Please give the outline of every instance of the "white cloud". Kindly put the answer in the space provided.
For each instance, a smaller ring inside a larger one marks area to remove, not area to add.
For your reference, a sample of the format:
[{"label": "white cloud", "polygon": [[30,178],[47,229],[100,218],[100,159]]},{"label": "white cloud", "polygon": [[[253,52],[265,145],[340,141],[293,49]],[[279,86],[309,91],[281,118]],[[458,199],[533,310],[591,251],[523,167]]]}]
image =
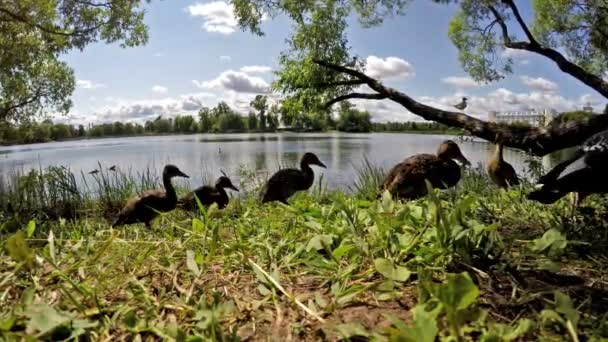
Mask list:
[{"label": "white cloud", "polygon": [[200,81],[194,80],[192,81],[195,86],[205,89],[216,89],[231,90],[240,93],[250,93],[255,94],[270,93],[270,85],[263,79],[259,77],[249,75],[243,72],[231,70],[228,70],[223,72],[215,79],[208,81]]},{"label": "white cloud", "polygon": [[[423,96],[415,99],[419,102],[445,110],[455,111],[453,106],[459,102],[463,96],[467,96],[469,100],[465,113],[485,120],[490,111],[508,111],[538,109],[554,109],[559,112],[579,110],[589,102],[598,113],[602,111],[603,102],[595,96],[587,94],[576,98],[568,98],[553,92],[545,92],[537,91],[517,93],[505,88],[500,88],[479,96],[471,96],[459,91],[449,95],[436,97],[430,96]],[[369,111],[374,121],[425,121],[420,117],[413,114],[397,103],[387,100],[378,101],[370,100],[352,100],[361,109]],[[369,88],[365,86],[357,90],[361,92],[371,92]]]},{"label": "white cloud", "polygon": [[171,117],[180,114],[195,114],[202,106],[212,106],[216,104],[217,100],[216,95],[204,92],[197,93],[185,94],[175,97],[170,97],[159,99],[127,100],[114,97],[106,100],[111,103],[105,106],[91,110],[89,115],[83,115],[77,112],[73,112],[68,115],[70,121],[76,123],[87,123],[92,122],[96,123],[117,121],[129,121],[142,123],[147,120],[152,119],[162,114],[162,115]]},{"label": "white cloud", "polygon": [[553,92],[558,90],[558,85],[552,81],[542,78],[543,77],[533,78],[525,75],[520,77],[520,81],[532,89],[544,92]]},{"label": "white cloud", "polygon": [[525,50],[513,49],[507,48],[502,51],[501,56],[504,58],[509,58],[521,64],[526,65],[530,63],[529,59],[528,59],[533,53],[530,52]]},{"label": "white cloud", "polygon": [[106,86],[105,85],[100,83],[96,83],[90,80],[80,80],[80,79],[76,81],[76,86],[83,89],[92,89],[103,88]]},{"label": "white cloud", "polygon": [[203,19],[203,29],[209,32],[214,32],[227,35],[234,33],[236,31],[238,24],[234,14],[234,6],[224,1],[212,1],[214,2],[202,3],[197,3],[187,7],[187,11],[191,16],[200,17]]},{"label": "white cloud", "polygon": [[371,55],[366,58],[366,73],[371,77],[382,79],[401,78],[412,76],[415,74],[413,66],[408,62],[400,58],[394,57],[388,57],[384,59]]},{"label": "white cloud", "polygon": [[231,58],[233,57],[225,55],[221,55],[219,58],[221,62],[229,62],[233,59]]},{"label": "white cloud", "polygon": [[168,88],[160,85],[155,85],[150,89],[154,92],[160,94],[166,94],[168,92]]},{"label": "white cloud", "polygon": [[449,76],[451,77],[446,77],[442,79],[442,82],[456,87],[459,88],[471,88],[482,87],[485,85],[484,84],[476,81],[469,77],[468,77]]},{"label": "white cloud", "polygon": [[267,73],[273,70],[270,66],[254,65],[250,65],[252,66],[244,66],[240,68],[241,73],[242,72],[251,74],[252,73]]}]

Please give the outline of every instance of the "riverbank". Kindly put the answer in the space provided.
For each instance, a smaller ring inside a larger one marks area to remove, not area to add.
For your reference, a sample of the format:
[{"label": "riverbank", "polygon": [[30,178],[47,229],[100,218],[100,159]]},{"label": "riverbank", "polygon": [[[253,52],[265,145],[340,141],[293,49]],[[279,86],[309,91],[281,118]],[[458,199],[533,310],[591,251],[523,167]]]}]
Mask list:
[{"label": "riverbank", "polygon": [[[589,197],[584,210],[570,216],[568,197],[550,207],[527,201],[524,196],[531,188],[530,183],[509,191],[497,190],[482,173],[468,172],[457,187],[417,201],[397,202],[387,197],[372,201],[374,190],[384,171],[374,167],[362,169],[350,195],[340,191],[326,192],[322,185],[292,198],[290,207],[279,204],[258,205],[257,193],[262,182],[252,175],[240,177],[243,196],[233,201],[223,212],[213,208],[192,214],[177,210],[156,220],[151,231],[139,224],[112,230],[102,212],[104,202],[95,201],[74,220],[37,219],[14,225],[21,233],[2,232],[5,247],[0,254],[0,330],[8,339],[82,337],[94,340],[148,339],[251,340],[313,341],[364,338],[379,341],[396,340],[433,341],[439,336],[463,340],[561,340],[566,339],[591,340],[608,337],[605,309],[608,297],[607,236],[608,203],[601,197]],[[107,188],[107,192],[124,202],[132,190]]]},{"label": "riverbank", "polygon": [[198,134],[211,134],[215,135],[230,134],[249,134],[272,133],[331,133],[356,134],[386,133],[401,134],[415,134],[438,135],[446,135],[459,136],[463,135],[461,131],[453,130],[443,131],[445,130],[436,130],[420,131],[416,130],[406,131],[375,131],[359,133],[335,131],[336,130],[322,131],[305,131],[283,130],[279,130],[275,131],[269,131],[265,132],[253,131],[229,132],[197,133],[152,133],[129,135],[116,135],[93,137],[89,136],[83,137],[76,137],[67,139],[55,140],[49,140],[41,142],[23,143],[2,143],[0,140],[0,147],[21,146],[61,142],[82,141],[108,139],[128,138],[135,137],[153,137],[157,136],[161,137],[168,136],[180,136]]}]

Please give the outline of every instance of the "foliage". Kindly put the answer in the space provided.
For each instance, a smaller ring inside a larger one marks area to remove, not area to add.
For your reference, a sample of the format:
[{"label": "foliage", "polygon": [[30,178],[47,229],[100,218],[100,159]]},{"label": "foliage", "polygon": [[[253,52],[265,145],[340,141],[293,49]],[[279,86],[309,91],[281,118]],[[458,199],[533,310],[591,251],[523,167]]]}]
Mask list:
[{"label": "foliage", "polygon": [[[582,340],[599,340],[608,336],[604,320],[606,287],[600,284],[608,271],[601,256],[607,242],[605,225],[579,221],[584,217],[564,217],[567,200],[546,207],[521,198],[520,189],[494,191],[484,176],[468,172],[459,188],[436,193],[428,198],[409,202],[393,201],[386,193],[379,201],[366,199],[365,194],[347,194],[340,191],[296,195],[289,205],[258,205],[255,192],[234,200],[221,212],[214,205],[193,215],[176,210],[157,219],[152,230],[137,225],[111,230],[100,206],[82,208],[79,218],[54,220],[38,217],[35,224],[23,217],[14,234],[2,229],[7,253],[0,252],[0,291],[6,294],[0,313],[0,329],[7,338],[65,339],[70,336],[93,340],[103,335],[113,339],[231,340],[297,334],[299,340],[317,340],[320,333],[331,339],[366,337],[376,341],[478,340],[483,341],[560,340],[564,333]],[[123,182],[100,181],[100,185],[125,196],[151,185],[126,174],[126,182],[135,187],[121,189]],[[555,280],[574,266],[598,284],[573,286]],[[582,256],[577,255],[577,243],[567,236],[583,227],[591,233]],[[539,270],[549,255],[558,264],[556,271]],[[606,208],[604,202],[592,201],[600,213]],[[538,288],[531,282],[552,279]],[[283,319],[280,329],[271,324],[278,319]],[[562,234],[542,233],[560,228]],[[347,324],[337,324],[344,316],[349,318]],[[103,177],[114,177],[107,171],[102,172]],[[81,202],[96,203],[92,198]]]},{"label": "foliage", "polygon": [[371,117],[369,113],[365,111],[360,111],[356,109],[353,105],[345,101],[340,104],[338,112],[339,117],[337,125],[337,129],[340,131],[351,132],[370,132],[372,128]]},{"label": "foliage", "polygon": [[37,115],[54,111],[66,113],[71,106],[70,96],[74,89],[75,83],[73,71],[65,63],[60,60],[60,56],[73,49],[83,50],[87,45],[99,41],[110,43],[118,42],[124,47],[133,47],[147,42],[147,28],[143,22],[144,12],[141,8],[143,1],[120,0],[105,1],[51,0],[24,0],[22,1],[6,1],[0,4],[0,70],[0,122],[27,120]]},{"label": "foliage", "polygon": [[372,131],[377,132],[410,132],[423,133],[427,132],[430,133],[453,134],[464,134],[463,130],[455,128],[451,128],[445,125],[433,122],[415,122],[412,121],[408,122],[372,122]]},{"label": "foliage", "polygon": [[556,117],[553,120],[561,123],[569,121],[580,121],[584,119],[588,119],[592,114],[585,111],[580,110],[578,111],[567,112],[561,113]]},{"label": "foliage", "polygon": [[[290,200],[291,206],[257,204],[257,191],[247,191],[246,197],[234,198],[223,212],[213,206],[191,215],[179,210],[159,216],[151,231],[138,224],[114,230],[108,227],[113,217],[101,209],[109,203],[105,195],[116,191],[120,203],[132,194],[154,186],[135,175],[112,173],[100,165],[100,179],[95,193],[79,189],[82,205],[76,218],[56,220],[39,216],[30,222],[30,211],[18,211],[2,221],[3,248],[0,252],[0,293],[4,293],[0,310],[0,330],[7,339],[66,339],[70,336],[97,340],[101,335],[113,339],[237,340],[265,338],[282,339],[290,334],[300,340],[318,340],[320,334],[330,340],[366,338],[376,341],[421,341],[450,340],[473,341],[562,340],[565,333],[581,340],[599,340],[608,337],[605,315],[606,286],[602,281],[608,272],[605,261],[607,201],[588,198],[594,216],[569,215],[567,198],[549,207],[525,200],[521,192],[532,188],[524,181],[521,189],[495,190],[485,176],[469,170],[458,187],[444,192],[434,191],[429,198],[409,202],[393,201],[387,193],[379,200],[367,198],[365,193],[319,192],[300,193]],[[24,197],[34,189],[25,187],[19,194],[1,194],[0,199]],[[55,185],[61,177],[50,178],[45,171],[40,179]],[[281,320],[280,330],[272,324],[259,323]],[[19,217],[9,232],[6,222]]]},{"label": "foliage", "polygon": [[[287,41],[287,47],[279,57],[280,70],[276,71],[277,78],[272,87],[286,96],[282,104],[287,109],[284,124],[295,127],[305,127],[311,122],[329,122],[328,106],[351,99],[393,100],[417,115],[471,130],[472,125],[480,126],[484,123],[478,119],[450,118],[445,112],[435,113],[407,95],[384,86],[377,80],[365,74],[365,65],[350,48],[347,34],[349,25],[356,18],[364,28],[381,25],[387,17],[404,14],[409,0],[389,0],[372,2],[324,0],[301,3],[296,1],[231,0],[238,21],[242,29],[263,35],[260,24],[264,16],[287,18],[292,24],[293,30]],[[532,4],[524,2],[519,4],[512,0],[463,1],[433,0],[437,3],[453,5],[457,10],[449,25],[448,35],[458,50],[461,66],[478,82],[498,81],[513,71],[513,62],[508,49],[520,50],[539,55],[556,64],[563,71],[607,97],[608,83],[601,78],[608,70],[608,42],[605,21],[608,16],[604,0],[574,1],[535,0]],[[495,132],[496,126],[485,126],[475,131],[477,136],[487,139]],[[512,144],[528,150],[530,142],[514,138]],[[558,150],[551,146],[534,152],[540,154]],[[509,133],[523,132],[522,127],[510,127]],[[572,128],[562,128],[560,132],[566,134]],[[358,91],[365,84],[368,92]],[[586,138],[582,133],[576,139]],[[530,23],[525,22],[531,16]]]}]

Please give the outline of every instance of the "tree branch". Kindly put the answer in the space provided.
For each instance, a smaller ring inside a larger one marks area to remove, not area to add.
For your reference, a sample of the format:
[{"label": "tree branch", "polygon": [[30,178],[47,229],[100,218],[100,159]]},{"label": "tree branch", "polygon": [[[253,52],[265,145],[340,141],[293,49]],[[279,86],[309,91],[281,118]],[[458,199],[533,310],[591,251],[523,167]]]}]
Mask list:
[{"label": "tree branch", "polygon": [[108,24],[110,20],[105,21],[98,24],[94,26],[81,30],[65,31],[61,31],[59,27],[53,28],[46,27],[32,22],[27,18],[21,15],[12,12],[4,8],[0,8],[0,13],[4,14],[11,19],[36,28],[45,33],[54,35],[67,36],[67,37],[74,36],[80,36],[88,34],[97,30],[103,26]]},{"label": "tree branch", "polygon": [[[554,49],[542,46],[534,40],[534,43],[521,41],[514,42],[510,39],[507,26],[500,14],[494,7],[488,6],[489,10],[493,13],[501,28],[504,46],[508,48],[529,51],[546,57],[554,62],[558,66],[560,70],[572,76],[588,86],[595,90],[603,96],[608,99],[608,82],[605,82],[602,78],[588,72],[581,67],[567,60],[561,53]],[[518,20],[522,21],[521,25],[527,29],[520,15]],[[520,14],[514,12],[516,17]],[[530,38],[535,39],[530,33]],[[512,0],[503,0],[509,2]]]},{"label": "tree branch", "polygon": [[39,88],[33,96],[29,98],[22,101],[22,102],[11,105],[7,105],[3,107],[0,111],[0,121],[4,121],[9,115],[11,111],[24,106],[28,105],[37,101],[43,96],[42,92],[43,91]]},{"label": "tree branch", "polygon": [[540,45],[531,32],[522,17],[518,9],[513,0],[503,0],[503,2],[507,4],[513,13],[518,23],[524,32],[529,41],[532,45],[540,46]]},{"label": "tree branch", "polygon": [[362,96],[349,96],[350,94],[331,100],[328,105],[350,98],[368,98],[379,99],[386,98],[398,103],[411,112],[427,120],[433,121],[453,127],[463,128],[475,136],[493,143],[499,135],[505,146],[520,149],[541,156],[562,149],[580,144],[592,134],[602,131],[608,127],[608,115],[598,115],[576,122],[554,123],[544,127],[529,127],[507,126],[481,120],[463,113],[444,110],[426,105],[418,102],[406,94],[392,88],[385,86],[379,81],[357,70],[323,61],[315,61],[317,64],[339,73],[346,74],[363,81],[378,94],[357,94]]},{"label": "tree branch", "polygon": [[350,93],[345,95],[339,96],[329,101],[324,106],[329,107],[336,103],[350,99],[370,99],[379,100],[386,99],[387,95],[375,93],[377,94],[365,93]]},{"label": "tree branch", "polygon": [[365,84],[365,82],[360,80],[345,80],[347,81],[329,82],[323,82],[305,85],[298,85],[297,88],[328,88],[340,86],[352,86]]}]

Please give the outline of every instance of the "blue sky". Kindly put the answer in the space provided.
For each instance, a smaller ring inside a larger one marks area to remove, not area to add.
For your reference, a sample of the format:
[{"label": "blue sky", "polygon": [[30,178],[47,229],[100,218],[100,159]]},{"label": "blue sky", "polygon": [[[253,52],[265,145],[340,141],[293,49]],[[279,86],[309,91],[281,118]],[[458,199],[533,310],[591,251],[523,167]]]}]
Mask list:
[{"label": "blue sky", "polygon": [[[228,3],[221,1],[154,1],[147,7],[146,22],[149,26],[150,42],[142,47],[123,49],[116,45],[95,44],[86,48],[84,52],[72,52],[64,58],[74,68],[78,82],[73,98],[75,106],[69,115],[59,120],[75,123],[82,123],[121,120],[141,122],[161,114],[195,113],[202,106],[212,106],[222,100],[244,113],[248,110],[248,102],[258,93],[267,91],[273,77],[270,71],[276,69],[279,53],[286,48],[285,40],[290,32],[290,22],[278,17],[263,23],[264,37],[258,37],[237,28]],[[514,110],[530,108],[553,108],[559,111],[577,109],[589,102],[600,110],[604,105],[601,96],[560,71],[547,59],[524,53],[507,52],[515,61],[514,74],[499,82],[488,85],[479,85],[472,81],[460,67],[456,50],[447,35],[449,21],[455,12],[455,7],[438,5],[426,0],[416,0],[410,5],[405,16],[388,20],[383,26],[370,29],[362,29],[355,23],[349,27],[349,39],[353,52],[368,62],[367,72],[423,102],[447,109],[465,95],[470,98],[469,113],[484,118],[489,110]],[[418,118],[390,101],[358,101],[356,105],[370,111],[374,120],[418,120]],[[524,16],[530,12],[524,8]]]}]

